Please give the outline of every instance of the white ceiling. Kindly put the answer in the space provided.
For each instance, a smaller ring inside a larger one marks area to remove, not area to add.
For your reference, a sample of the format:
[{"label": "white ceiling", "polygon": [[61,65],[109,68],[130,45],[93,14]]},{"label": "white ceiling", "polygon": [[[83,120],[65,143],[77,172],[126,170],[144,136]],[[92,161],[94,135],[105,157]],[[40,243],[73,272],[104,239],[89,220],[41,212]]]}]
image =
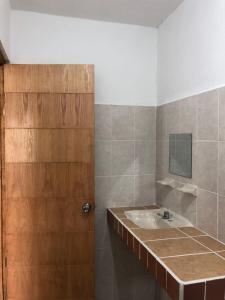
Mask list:
[{"label": "white ceiling", "polygon": [[10,0],[13,9],[26,10],[50,14],[89,19],[132,24],[156,27],[162,23],[177,7],[184,0]]}]

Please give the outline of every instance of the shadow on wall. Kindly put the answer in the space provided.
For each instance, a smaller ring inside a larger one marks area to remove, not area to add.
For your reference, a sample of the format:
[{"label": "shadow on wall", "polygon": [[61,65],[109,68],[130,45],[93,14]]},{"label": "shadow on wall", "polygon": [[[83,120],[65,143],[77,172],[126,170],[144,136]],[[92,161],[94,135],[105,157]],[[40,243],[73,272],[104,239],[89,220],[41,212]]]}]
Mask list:
[{"label": "shadow on wall", "polygon": [[107,247],[96,252],[96,264],[97,268],[96,273],[96,300],[148,300],[170,300],[157,283],[152,276],[142,264],[137,259],[130,250],[127,249],[121,241],[118,235],[107,225],[107,234],[109,239]]}]

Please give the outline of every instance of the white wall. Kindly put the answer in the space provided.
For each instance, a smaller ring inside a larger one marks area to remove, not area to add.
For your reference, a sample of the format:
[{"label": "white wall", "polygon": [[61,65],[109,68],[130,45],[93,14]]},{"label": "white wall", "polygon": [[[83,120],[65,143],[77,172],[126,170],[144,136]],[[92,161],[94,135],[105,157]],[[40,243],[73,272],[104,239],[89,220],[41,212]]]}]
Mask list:
[{"label": "white wall", "polygon": [[9,35],[10,17],[10,7],[9,0],[0,0],[0,40],[8,56],[9,56]]},{"label": "white wall", "polygon": [[225,0],[185,0],[178,8],[159,28],[158,47],[158,102],[159,104],[179,99],[208,90],[225,85]]},{"label": "white wall", "polygon": [[157,77],[157,30],[152,28],[137,26],[77,19],[13,10],[11,14],[11,63],[18,63],[91,63],[96,65],[96,103],[134,105],[156,105]]}]

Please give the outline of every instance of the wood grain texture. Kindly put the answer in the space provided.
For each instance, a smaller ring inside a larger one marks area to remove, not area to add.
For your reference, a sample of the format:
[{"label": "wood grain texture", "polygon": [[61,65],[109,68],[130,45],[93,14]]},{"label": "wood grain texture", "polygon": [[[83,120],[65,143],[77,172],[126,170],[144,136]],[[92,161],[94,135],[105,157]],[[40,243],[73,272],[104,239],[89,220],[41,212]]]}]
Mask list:
[{"label": "wood grain texture", "polygon": [[5,129],[5,162],[62,162],[91,163],[92,157],[93,137],[91,131],[87,129]]},{"label": "wood grain texture", "polygon": [[93,114],[94,94],[59,94],[17,93],[7,93],[5,97],[5,127],[8,128],[94,128]]},{"label": "wood grain texture", "polygon": [[[2,112],[4,104],[4,77],[3,66],[0,66],[0,110],[1,114],[0,119],[1,132],[0,137],[0,163],[1,172],[0,183],[0,207],[1,215],[2,217],[2,204],[3,196],[2,198],[3,192],[2,185],[3,181],[2,174],[2,164],[4,160],[4,151],[3,153],[4,146],[4,142],[3,140],[4,136],[4,132],[3,128],[4,122],[3,123],[4,118]],[[4,291],[3,284],[3,244],[2,225],[2,219],[1,217],[0,225],[0,300],[3,300],[3,296]]]},{"label": "wood grain texture", "polygon": [[87,265],[63,266],[54,266],[45,265],[37,267],[27,266],[18,267],[16,266],[8,268],[7,287],[8,285],[8,298],[12,298],[16,299],[27,298],[36,300],[61,299],[74,299],[72,300],[89,298],[93,297],[93,267],[91,268]]},{"label": "wood grain texture", "polygon": [[78,199],[74,198],[6,198],[4,205],[6,234],[33,233],[72,233],[76,232],[83,233],[92,231],[94,226],[94,213],[88,216],[81,213],[81,207],[83,202],[83,198]]},{"label": "wood grain texture", "polygon": [[3,170],[5,180],[3,205],[4,237],[4,257],[7,257],[7,266],[5,270],[4,279],[7,289],[7,300],[94,300],[94,211],[87,215],[82,213],[82,204],[87,201],[94,205],[94,147],[93,143],[94,129],[94,94],[93,65],[9,65],[4,68],[6,78],[5,85],[5,127],[4,131],[5,139],[5,159]]},{"label": "wood grain texture", "polygon": [[94,235],[93,232],[81,233],[64,233],[60,234],[56,233],[39,233],[34,234],[32,233],[6,234],[6,242],[8,246],[7,258],[8,258],[7,262],[8,266],[30,266],[51,265],[55,266],[92,264],[94,252],[92,251],[92,247]]},{"label": "wood grain texture", "polygon": [[30,163],[5,163],[5,172],[7,180],[6,189],[6,198],[24,198],[28,197],[43,198],[56,198],[61,197],[68,198],[72,197],[85,200],[93,201],[93,169],[91,165],[71,163]]},{"label": "wood grain texture", "polygon": [[10,64],[4,66],[4,75],[5,79],[4,84],[4,89],[6,93],[14,92],[43,93],[94,93],[94,65],[25,65],[16,65]]}]

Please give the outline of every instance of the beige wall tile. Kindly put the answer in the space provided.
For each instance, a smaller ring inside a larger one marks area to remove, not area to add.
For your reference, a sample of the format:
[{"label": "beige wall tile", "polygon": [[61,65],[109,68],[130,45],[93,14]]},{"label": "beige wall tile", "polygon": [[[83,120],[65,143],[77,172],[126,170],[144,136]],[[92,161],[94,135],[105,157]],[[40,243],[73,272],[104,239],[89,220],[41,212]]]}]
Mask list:
[{"label": "beige wall tile", "polygon": [[153,141],[156,137],[156,108],[154,107],[135,107],[135,139],[153,139]]},{"label": "beige wall tile", "polygon": [[98,176],[110,176],[111,174],[111,167],[112,155],[111,151],[112,147],[112,142],[109,140],[97,140],[95,143],[95,175]]},{"label": "beige wall tile", "polygon": [[95,105],[95,139],[111,139],[112,137],[112,119],[111,106],[109,105],[97,105],[99,104]]},{"label": "beige wall tile", "polygon": [[112,108],[112,138],[118,140],[127,140],[134,139],[134,107],[132,106],[117,106],[113,105]]},{"label": "beige wall tile", "polygon": [[135,143],[132,141],[112,141],[112,175],[134,175],[135,173]]},{"label": "beige wall tile", "polygon": [[197,169],[196,173],[197,179],[197,185],[201,188],[209,191],[216,192],[217,192],[217,174],[218,152],[218,143],[216,142],[198,142],[197,145]]},{"label": "beige wall tile", "polygon": [[219,197],[218,206],[218,236],[219,240],[220,240],[225,243],[225,197]]},{"label": "beige wall tile", "polygon": [[139,175],[146,174],[155,174],[156,156],[156,144],[155,140],[153,141],[135,141],[135,174],[141,174]]},{"label": "beige wall tile", "polygon": [[155,187],[155,175],[143,175],[139,176],[135,176],[135,205],[146,205],[153,204],[156,202]]},{"label": "beige wall tile", "polygon": [[219,190],[219,194],[225,196],[225,142],[219,142],[219,167],[218,165],[219,171],[219,179],[218,177],[219,184],[218,188]]},{"label": "beige wall tile", "polygon": [[217,195],[203,190],[199,190],[198,192],[197,205],[197,227],[201,229],[211,235],[215,237],[217,237]]},{"label": "beige wall tile", "polygon": [[217,90],[214,90],[209,92],[200,94],[198,97],[198,131],[197,138],[200,140],[218,140],[218,94]]},{"label": "beige wall tile", "polygon": [[218,90],[219,96],[219,136],[220,140],[221,140],[225,141],[225,88],[222,88]]}]

